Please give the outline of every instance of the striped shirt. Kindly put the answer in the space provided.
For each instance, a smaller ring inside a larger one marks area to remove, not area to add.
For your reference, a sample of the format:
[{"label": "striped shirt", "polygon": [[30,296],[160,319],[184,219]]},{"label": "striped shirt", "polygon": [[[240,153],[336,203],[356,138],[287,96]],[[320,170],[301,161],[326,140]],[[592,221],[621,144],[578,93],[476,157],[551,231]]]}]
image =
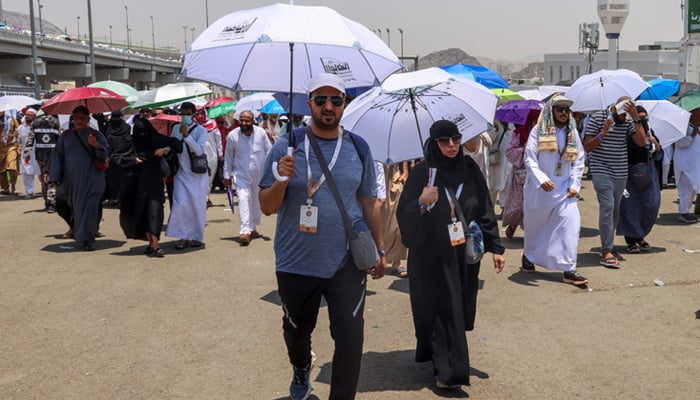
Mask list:
[{"label": "striped shirt", "polygon": [[[620,125],[614,124],[613,125],[597,147],[589,153],[589,168],[592,174],[598,174],[610,176],[614,178],[627,178],[628,172],[627,138],[635,133],[636,129],[634,123],[629,121]],[[607,111],[601,111],[591,114],[585,130],[585,137],[594,137],[602,131],[605,121],[608,117]]]}]

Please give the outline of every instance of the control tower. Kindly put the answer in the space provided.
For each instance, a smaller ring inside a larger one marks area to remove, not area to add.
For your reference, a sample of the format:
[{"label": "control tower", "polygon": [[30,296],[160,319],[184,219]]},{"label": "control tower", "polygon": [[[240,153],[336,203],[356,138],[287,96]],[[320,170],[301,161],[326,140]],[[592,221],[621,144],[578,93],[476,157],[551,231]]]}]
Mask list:
[{"label": "control tower", "polygon": [[619,65],[618,59],[619,41],[620,33],[626,19],[629,14],[629,0],[598,0],[597,12],[606,34],[607,39],[609,40],[608,51],[608,69],[618,69]]}]

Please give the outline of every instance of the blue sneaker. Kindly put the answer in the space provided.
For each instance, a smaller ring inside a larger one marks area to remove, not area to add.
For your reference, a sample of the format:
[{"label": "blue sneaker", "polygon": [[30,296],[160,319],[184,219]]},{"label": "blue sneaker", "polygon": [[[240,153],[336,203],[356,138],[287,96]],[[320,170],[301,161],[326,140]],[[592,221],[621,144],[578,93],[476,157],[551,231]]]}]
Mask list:
[{"label": "blue sneaker", "polygon": [[312,390],[310,383],[310,373],[313,366],[313,358],[306,368],[301,368],[293,367],[293,376],[290,385],[290,400],[308,400]]}]

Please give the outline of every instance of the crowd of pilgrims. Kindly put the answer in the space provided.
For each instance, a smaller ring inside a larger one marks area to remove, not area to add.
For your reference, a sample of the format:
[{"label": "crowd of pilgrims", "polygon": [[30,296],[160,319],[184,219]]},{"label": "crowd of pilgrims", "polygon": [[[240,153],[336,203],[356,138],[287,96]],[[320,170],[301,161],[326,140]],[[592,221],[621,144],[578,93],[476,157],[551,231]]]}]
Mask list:
[{"label": "crowd of pilgrims", "polygon": [[[2,116],[5,132],[11,132],[3,142],[6,168],[1,180],[3,194],[16,194],[15,185],[18,175],[22,175],[27,198],[34,197],[34,176],[38,177],[47,212],[58,212],[70,226],[64,237],[75,238],[88,249],[93,249],[103,206],[121,208],[120,223],[127,238],[148,240],[147,255],[161,257],[166,253],[158,244],[164,217],[163,206],[167,197],[169,208],[179,201],[174,198],[174,177],[163,178],[158,157],[151,154],[157,149],[166,148],[173,153],[181,153],[186,142],[172,137],[174,122],[162,115],[178,115],[181,110],[173,108],[142,109],[137,115],[125,116],[119,111],[90,115],[89,127],[104,134],[110,162],[102,182],[81,185],[80,201],[87,206],[90,202],[84,198],[100,196],[88,232],[75,233],[75,214],[61,200],[61,191],[52,186],[49,178],[52,164],[62,175],[67,166],[59,162],[59,157],[52,157],[60,134],[74,127],[73,116],[61,122],[57,116],[45,115],[29,106],[15,118],[8,113]],[[531,110],[523,126],[495,121],[492,129],[464,143],[461,150],[477,164],[486,182],[491,204],[500,206],[502,227],[507,238],[513,238],[520,228],[530,232],[549,229],[540,225],[542,204],[532,200],[528,210],[527,177],[534,179],[537,188],[537,153],[532,153],[529,162],[527,149],[532,133],[555,121],[558,108],[565,109],[568,131],[575,132],[582,147],[579,160],[569,159],[567,174],[558,174],[572,180],[577,193],[581,179],[590,178],[596,173],[607,174],[607,167],[589,166],[589,160],[596,149],[585,149],[586,136],[599,137],[606,114],[595,124],[595,114],[587,115],[570,111],[570,102],[566,99],[562,108],[551,104],[542,111]],[[628,131],[617,144],[628,148],[624,169],[638,163],[647,163],[652,180],[648,187],[640,189],[630,179],[615,191],[613,208],[615,220],[611,228],[624,237],[626,249],[630,254],[648,250],[652,247],[645,239],[653,226],[660,204],[660,191],[675,182],[672,161],[674,147],[661,149],[646,118],[646,109],[635,107],[651,139],[639,145],[633,141],[634,122],[629,120],[612,121],[612,128]],[[208,171],[206,179],[198,175],[194,181],[187,181],[183,217],[195,217],[203,222],[207,207],[212,205],[208,195],[210,191],[225,191],[224,160],[227,135],[239,126],[239,113],[209,119],[203,106],[196,106],[193,113],[193,123],[207,132],[199,138],[201,151],[207,155]],[[407,276],[406,251],[396,219],[398,201],[409,174],[423,160],[413,160],[388,166],[376,163],[379,189],[378,203],[384,219],[390,272],[402,277]],[[286,115],[256,113],[254,124],[264,130],[270,143],[286,132],[289,122],[294,130],[309,123],[309,117],[295,114],[290,122]],[[202,245],[204,228],[179,227],[175,219],[172,232],[178,240],[175,249]],[[623,258],[611,245],[611,238],[602,238],[601,265],[616,267]],[[521,258],[523,271],[534,271],[535,249],[527,241]],[[700,207],[697,202],[694,210],[681,210],[679,220],[692,224]],[[579,221],[575,220],[568,230],[560,232],[578,238]],[[575,270],[576,257],[573,252],[567,266],[560,265],[554,269]],[[245,242],[260,236],[255,228]],[[538,243],[533,236],[529,242],[536,247],[547,242]],[[180,175],[188,174],[188,168],[179,168]],[[596,189],[602,209],[605,201]],[[89,172],[80,179],[91,179]],[[77,168],[79,174],[86,174],[82,168]],[[553,268],[544,262],[544,268]],[[198,206],[189,202],[203,203]],[[609,161],[603,157],[604,165]]]}]

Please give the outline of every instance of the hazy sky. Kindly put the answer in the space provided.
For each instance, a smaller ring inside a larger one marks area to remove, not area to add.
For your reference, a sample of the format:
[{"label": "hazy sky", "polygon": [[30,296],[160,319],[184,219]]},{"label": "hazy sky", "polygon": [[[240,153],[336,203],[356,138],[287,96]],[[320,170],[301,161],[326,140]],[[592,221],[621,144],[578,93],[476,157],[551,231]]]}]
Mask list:
[{"label": "hazy sky", "polygon": [[[580,23],[599,22],[596,12],[597,0],[330,0],[326,1],[296,0],[295,5],[325,5],[371,29],[382,28],[382,38],[387,41],[386,28],[390,29],[391,46],[395,53],[401,55],[399,27],[404,30],[404,55],[424,55],[434,50],[457,47],[474,56],[514,60],[546,53],[576,52],[578,45],[578,27]],[[187,42],[191,42],[191,27],[195,28],[195,37],[206,28],[205,4],[208,3],[210,23],[236,10],[254,8],[275,3],[269,0],[92,0],[94,36],[103,39],[109,34],[109,24],[113,25],[113,41],[126,41],[126,16],[124,5],[128,7],[129,24],[132,29],[132,43],[152,44],[150,15],[154,17],[156,45],[184,47],[183,25],[187,25]],[[678,40],[682,37],[681,0],[631,0],[629,16],[621,33],[620,49],[636,49],[639,44]],[[69,34],[75,34],[78,28],[76,16],[80,16],[80,33],[87,32],[87,0],[41,0],[43,7],[42,16],[61,28],[67,27]],[[30,0],[2,0],[3,9],[28,13]],[[607,48],[608,40],[602,37],[600,48]]]}]

